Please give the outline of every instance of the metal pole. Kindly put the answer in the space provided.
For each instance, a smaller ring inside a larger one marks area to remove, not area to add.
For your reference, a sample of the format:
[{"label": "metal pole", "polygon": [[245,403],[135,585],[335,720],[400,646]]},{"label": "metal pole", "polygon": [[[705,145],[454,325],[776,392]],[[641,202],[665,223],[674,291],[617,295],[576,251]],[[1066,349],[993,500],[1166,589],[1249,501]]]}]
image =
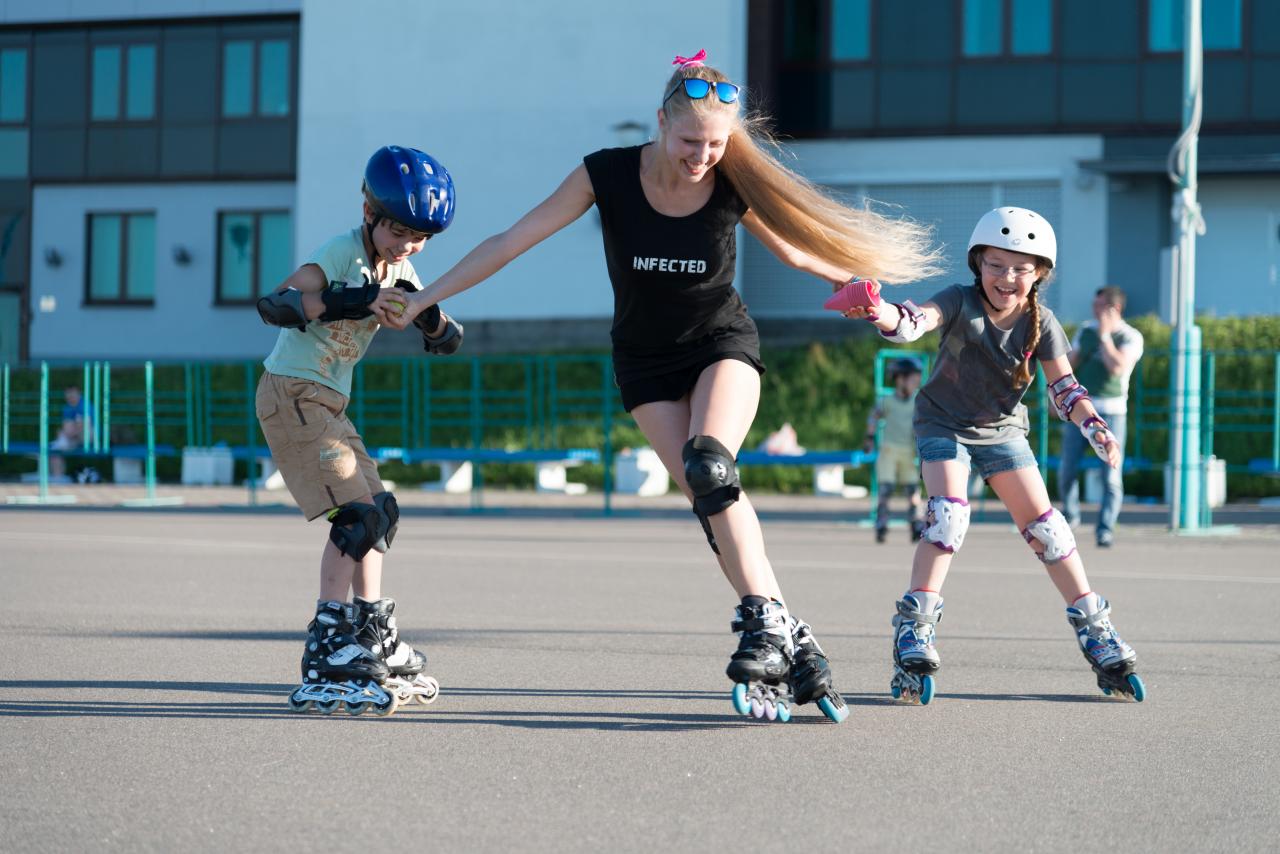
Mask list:
[{"label": "metal pole", "polygon": [[156,475],[155,438],[153,396],[153,364],[150,360],[145,363],[146,449],[146,497],[150,501],[155,500]]},{"label": "metal pole", "polygon": [[38,473],[39,495],[42,502],[48,499],[49,464],[48,409],[49,379],[47,362],[41,361],[40,410],[39,414],[40,428]]},{"label": "metal pole", "polygon": [[92,363],[87,360],[83,365],[82,398],[84,413],[82,421],[83,426],[82,433],[82,448],[85,452],[92,450],[92,443],[94,426],[89,416],[93,408],[94,394]]},{"label": "metal pole", "polygon": [[255,401],[256,397],[254,383],[254,362],[246,362],[244,366],[245,372],[246,394],[246,418],[248,457],[247,463],[249,496],[249,506],[257,506],[257,444],[256,440],[258,429]]},{"label": "metal pole", "polygon": [[1169,177],[1175,186],[1172,213],[1177,244],[1176,279],[1177,293],[1172,380],[1174,395],[1171,408],[1171,478],[1170,527],[1177,532],[1199,529],[1202,496],[1200,446],[1200,331],[1194,324],[1195,296],[1195,237],[1205,229],[1197,200],[1198,138],[1202,109],[1201,71],[1202,67],[1201,0],[1186,0],[1184,10],[1184,60],[1183,131],[1169,154]]},{"label": "metal pole", "polygon": [[102,451],[110,452],[111,441],[110,432],[110,407],[111,403],[110,396],[111,365],[109,361],[103,363],[103,399],[100,417],[102,424]]},{"label": "metal pole", "polygon": [[8,363],[4,363],[0,380],[0,396],[3,400],[3,423],[0,429],[0,452],[8,453],[10,414],[10,369]]}]

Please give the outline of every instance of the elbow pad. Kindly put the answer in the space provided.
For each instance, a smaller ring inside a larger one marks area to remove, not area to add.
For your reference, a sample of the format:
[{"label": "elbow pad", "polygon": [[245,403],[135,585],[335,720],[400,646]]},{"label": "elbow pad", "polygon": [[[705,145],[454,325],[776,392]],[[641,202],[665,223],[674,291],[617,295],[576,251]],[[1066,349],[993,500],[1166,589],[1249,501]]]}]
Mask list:
[{"label": "elbow pad", "polygon": [[302,303],[302,293],[295,288],[290,287],[282,291],[266,295],[257,302],[257,309],[263,322],[269,325],[300,330],[304,329],[308,323]]},{"label": "elbow pad", "polygon": [[924,316],[920,308],[910,300],[905,300],[902,304],[892,303],[899,311],[899,323],[893,331],[888,333],[880,330],[880,335],[886,340],[897,343],[907,343],[917,340],[925,334],[922,324]]},{"label": "elbow pad", "polygon": [[346,319],[362,319],[372,316],[369,306],[377,297],[380,291],[380,285],[366,281],[363,285],[352,285],[342,282],[331,282],[321,295],[325,310],[318,319],[322,321],[334,321]]},{"label": "elbow pad", "polygon": [[424,329],[422,330],[424,349],[427,353],[434,355],[450,355],[458,351],[462,345],[464,328],[462,324],[447,315],[443,315],[446,325],[444,331],[438,336],[432,337]]},{"label": "elbow pad", "polygon": [[1072,410],[1080,401],[1089,397],[1087,389],[1077,381],[1073,374],[1068,373],[1049,385],[1049,392],[1054,403],[1055,408],[1061,420],[1069,421]]}]

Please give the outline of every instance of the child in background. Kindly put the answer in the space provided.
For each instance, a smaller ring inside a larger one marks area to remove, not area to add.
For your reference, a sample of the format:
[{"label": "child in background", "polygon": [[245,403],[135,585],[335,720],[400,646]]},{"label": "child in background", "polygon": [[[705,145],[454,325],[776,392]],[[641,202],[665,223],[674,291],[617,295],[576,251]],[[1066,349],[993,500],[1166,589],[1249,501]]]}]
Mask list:
[{"label": "child in background", "polygon": [[[916,460],[916,441],[912,423],[916,398],[922,374],[921,367],[915,359],[900,357],[889,366],[888,378],[895,391],[878,399],[868,419],[864,451],[877,450],[876,471],[878,486],[878,502],[875,521],[876,543],[885,543],[889,522],[889,501],[900,484],[908,499],[908,516],[912,542],[919,541],[923,528],[921,504],[918,492],[919,472]],[[878,448],[876,444],[877,426],[883,425]]]}]

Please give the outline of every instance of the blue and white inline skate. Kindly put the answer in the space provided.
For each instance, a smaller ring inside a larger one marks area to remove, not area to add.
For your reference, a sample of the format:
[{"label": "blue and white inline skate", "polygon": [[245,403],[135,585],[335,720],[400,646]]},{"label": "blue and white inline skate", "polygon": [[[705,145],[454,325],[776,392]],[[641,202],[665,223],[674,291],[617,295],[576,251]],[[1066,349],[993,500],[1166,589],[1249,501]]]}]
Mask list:
[{"label": "blue and white inline skate", "polygon": [[358,641],[351,620],[351,606],[341,602],[325,601],[318,605],[316,614],[309,626],[301,667],[302,683],[288,698],[290,710],[303,712],[313,709],[323,714],[330,714],[344,707],[349,714],[358,715],[370,710],[377,715],[390,715],[397,709],[397,697],[382,686],[390,674],[387,667]]},{"label": "blue and white inline skate", "polygon": [[893,698],[926,705],[933,699],[935,688],[934,674],[940,667],[940,659],[935,644],[935,626],[942,619],[943,599],[938,593],[918,591],[905,594],[896,604],[898,613],[891,620],[895,629],[893,643],[894,671],[890,687]]},{"label": "blue and white inline skate", "polygon": [[439,696],[440,686],[436,679],[423,673],[427,665],[427,658],[400,638],[393,613],[395,606],[394,600],[387,598],[371,601],[358,596],[354,598],[356,635],[359,642],[373,653],[390,671],[384,687],[394,693],[400,705],[415,701],[424,705],[432,703]]},{"label": "blue and white inline skate", "polygon": [[839,692],[834,688],[828,659],[814,636],[810,625],[792,615],[789,620],[793,646],[793,658],[789,679],[791,690],[795,703],[800,706],[815,701],[820,709],[832,722],[841,723],[849,716],[849,709]]},{"label": "blue and white inline skate", "polygon": [[736,611],[730,628],[741,637],[725,673],[735,683],[732,695],[733,704],[738,713],[756,718],[786,722],[791,716],[788,680],[792,661],[793,645],[788,612],[780,602],[757,596],[745,596]]},{"label": "blue and white inline skate", "polygon": [[1068,620],[1075,630],[1082,652],[1096,675],[1099,688],[1108,696],[1116,694],[1142,703],[1146,695],[1145,685],[1134,669],[1137,653],[1117,633],[1109,618],[1110,608],[1108,601],[1096,594],[1090,592],[1066,609]]}]

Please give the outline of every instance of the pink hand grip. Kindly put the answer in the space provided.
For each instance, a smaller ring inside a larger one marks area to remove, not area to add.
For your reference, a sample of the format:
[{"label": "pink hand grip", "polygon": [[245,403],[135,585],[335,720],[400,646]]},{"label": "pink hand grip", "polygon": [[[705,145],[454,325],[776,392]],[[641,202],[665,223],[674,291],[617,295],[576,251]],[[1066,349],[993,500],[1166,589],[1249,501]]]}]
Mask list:
[{"label": "pink hand grip", "polygon": [[874,308],[880,305],[879,286],[873,279],[855,279],[847,284],[825,301],[823,307],[832,311],[843,312],[858,307],[867,307]]}]

